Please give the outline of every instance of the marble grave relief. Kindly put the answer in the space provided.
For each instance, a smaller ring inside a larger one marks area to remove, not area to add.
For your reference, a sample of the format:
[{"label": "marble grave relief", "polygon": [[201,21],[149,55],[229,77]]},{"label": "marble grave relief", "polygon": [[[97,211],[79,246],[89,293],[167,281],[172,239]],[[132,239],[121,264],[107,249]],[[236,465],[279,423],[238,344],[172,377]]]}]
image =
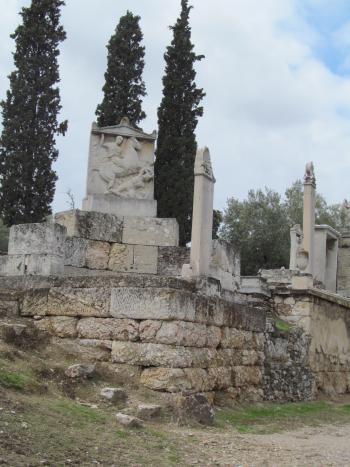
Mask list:
[{"label": "marble grave relief", "polygon": [[118,198],[124,198],[153,200],[154,196],[154,144],[156,137],[156,132],[150,135],[132,127],[127,118],[123,118],[120,124],[112,127],[99,128],[94,122],[91,132],[87,186],[87,195],[113,195]]}]

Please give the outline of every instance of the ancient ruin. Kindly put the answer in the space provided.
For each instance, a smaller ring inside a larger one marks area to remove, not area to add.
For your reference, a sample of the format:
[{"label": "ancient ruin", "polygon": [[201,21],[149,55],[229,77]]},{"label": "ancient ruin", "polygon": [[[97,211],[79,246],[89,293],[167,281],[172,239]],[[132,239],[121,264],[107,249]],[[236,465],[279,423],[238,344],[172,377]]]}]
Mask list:
[{"label": "ancient ruin", "polygon": [[307,165],[304,183],[304,224],[291,229],[291,258],[289,270],[261,271],[257,277],[241,277],[239,255],[225,242],[211,239],[214,179],[208,148],[198,151],[194,168],[195,178],[194,209],[191,248],[178,247],[178,225],[175,219],[156,218],[156,202],[153,198],[153,172],[155,133],[150,135],[132,127],[126,118],[119,125],[103,128],[92,125],[87,182],[87,195],[83,202],[83,208],[57,213],[52,223],[17,225],[11,228],[8,255],[0,258],[0,308],[6,317],[18,317],[49,334],[53,344],[70,349],[80,362],[107,364],[124,375],[125,380],[164,393],[203,393],[210,401],[310,400],[320,392],[336,394],[350,392],[350,301],[349,232],[339,233],[327,226],[315,226],[315,177],[312,163]]}]

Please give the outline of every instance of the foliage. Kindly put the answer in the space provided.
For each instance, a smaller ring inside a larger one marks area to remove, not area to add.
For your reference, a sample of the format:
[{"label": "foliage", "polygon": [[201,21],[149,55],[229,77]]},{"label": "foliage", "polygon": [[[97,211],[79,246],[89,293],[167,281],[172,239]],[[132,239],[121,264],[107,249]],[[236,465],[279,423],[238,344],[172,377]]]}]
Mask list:
[{"label": "foliage", "polygon": [[66,35],[60,23],[60,7],[65,4],[63,0],[33,0],[30,6],[21,10],[22,22],[11,37],[16,41],[16,50],[14,54],[15,71],[10,74],[10,88],[7,92],[6,100],[1,102],[3,121],[3,130],[0,141],[0,178],[1,182],[0,205],[0,213],[6,225],[31,222],[41,222],[51,211],[51,203],[53,199],[57,177],[51,165],[58,158],[58,152],[55,146],[55,135],[64,134],[67,128],[67,122],[58,123],[57,116],[61,109],[59,89],[56,85],[59,81],[58,57],[59,53],[58,44],[65,39]]},{"label": "foliage", "polygon": [[173,217],[178,220],[180,229],[180,244],[184,245],[191,239],[191,227],[194,181],[194,165],[196,150],[195,130],[198,122],[198,117],[204,113],[200,103],[205,94],[202,89],[197,88],[195,81],[196,73],[194,67],[195,62],[205,58],[201,55],[196,55],[193,50],[194,46],[191,41],[191,29],[189,23],[189,16],[191,8],[188,4],[188,0],[181,0],[181,13],[175,25],[171,28],[173,32],[173,39],[164,56],[166,62],[165,75],[163,79],[163,98],[158,111],[159,132],[155,166],[155,194],[158,204],[158,217]]},{"label": "foliage", "polygon": [[232,244],[241,254],[242,275],[255,275],[260,268],[276,268],[287,264],[289,257],[289,226],[285,215],[285,211],[279,194],[271,190],[266,188],[264,193],[262,190],[250,190],[248,194],[248,199],[243,201],[232,198],[228,200],[228,204],[224,216],[224,224],[221,230],[221,236]]},{"label": "foliage", "polygon": [[7,253],[8,247],[9,230],[0,219],[0,254],[3,253]]},{"label": "foliage", "polygon": [[[242,275],[254,275],[262,268],[270,269],[284,267],[288,268],[289,264],[290,244],[290,228],[296,224],[302,225],[303,209],[303,186],[301,181],[297,180],[285,193],[285,200],[282,200],[279,194],[267,188],[265,190],[249,191],[247,199],[243,201],[233,198],[229,199],[224,215],[224,223],[219,235],[231,243],[241,254]],[[341,229],[345,221],[340,205],[328,205],[322,195],[316,194],[316,223],[329,225],[337,229]]]},{"label": "foliage", "polygon": [[213,239],[217,239],[220,226],[222,224],[223,220],[223,213],[219,210],[213,210],[213,220],[212,237]]},{"label": "foliage", "polygon": [[103,87],[104,96],[101,104],[97,106],[96,113],[98,117],[98,126],[109,126],[119,124],[123,117],[128,117],[131,123],[136,126],[146,115],[142,108],[142,99],[146,94],[145,86],[142,76],[144,64],[145,47],[140,45],[143,38],[143,35],[139,25],[140,17],[133,15],[129,10],[125,15],[121,17],[118,25],[107,46],[108,53],[107,62],[107,70],[105,74],[105,83]]}]

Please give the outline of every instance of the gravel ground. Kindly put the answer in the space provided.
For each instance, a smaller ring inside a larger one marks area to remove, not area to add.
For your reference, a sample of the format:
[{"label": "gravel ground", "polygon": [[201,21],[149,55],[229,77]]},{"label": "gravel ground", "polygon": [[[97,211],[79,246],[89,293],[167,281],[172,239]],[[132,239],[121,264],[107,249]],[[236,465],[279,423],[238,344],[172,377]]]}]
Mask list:
[{"label": "gravel ground", "polygon": [[239,434],[232,430],[219,433],[210,430],[206,433],[192,432],[188,430],[187,434],[182,430],[179,435],[190,438],[195,436],[197,442],[191,444],[192,454],[186,454],[187,460],[183,465],[194,466],[266,467],[302,467],[343,467],[350,466],[350,425],[338,426],[332,426],[308,427],[295,431],[278,434],[259,435]]}]

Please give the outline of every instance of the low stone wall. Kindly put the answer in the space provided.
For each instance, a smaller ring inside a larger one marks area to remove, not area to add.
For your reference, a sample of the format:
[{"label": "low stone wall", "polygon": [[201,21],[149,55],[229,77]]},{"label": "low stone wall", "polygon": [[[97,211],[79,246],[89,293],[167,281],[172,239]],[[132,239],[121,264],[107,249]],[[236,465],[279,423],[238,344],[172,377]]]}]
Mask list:
[{"label": "low stone wall", "polygon": [[315,391],[331,394],[341,394],[350,392],[350,301],[337,295],[314,289],[307,291],[292,291],[288,294],[273,296],[274,306],[277,314],[286,321],[303,329],[310,338],[310,350],[309,361],[315,380]]},{"label": "low stone wall", "polygon": [[[250,400],[286,400],[305,399],[310,397],[309,385],[300,383],[308,370],[301,366],[307,359],[308,347],[301,336],[277,335],[275,326],[266,326],[266,317],[270,310],[269,300],[265,295],[260,297],[238,294],[231,294],[229,301],[219,297],[209,285],[198,290],[195,284],[172,277],[120,274],[112,276],[44,278],[36,277],[0,278],[0,316],[4,318],[18,316],[50,334],[55,344],[71,350],[79,360],[98,361],[123,374],[125,378],[154,390],[172,393],[183,391],[196,392],[212,392],[235,401]],[[214,296],[205,295],[213,290]]]}]

